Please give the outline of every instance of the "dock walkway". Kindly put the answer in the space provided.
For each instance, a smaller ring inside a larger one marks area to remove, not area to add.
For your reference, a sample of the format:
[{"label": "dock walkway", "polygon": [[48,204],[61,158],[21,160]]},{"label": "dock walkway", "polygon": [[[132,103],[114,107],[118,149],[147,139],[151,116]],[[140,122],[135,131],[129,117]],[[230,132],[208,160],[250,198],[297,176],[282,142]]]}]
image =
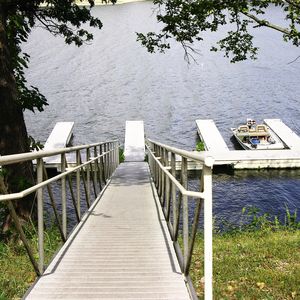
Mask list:
[{"label": "dock walkway", "polygon": [[119,165],[110,183],[100,199],[90,210],[89,216],[83,220],[79,227],[72,235],[42,276],[27,295],[26,299],[149,299],[167,299],[171,300],[182,299],[190,299],[182,274],[180,270],[162,211],[153,191],[147,163],[143,162],[130,162]]}]

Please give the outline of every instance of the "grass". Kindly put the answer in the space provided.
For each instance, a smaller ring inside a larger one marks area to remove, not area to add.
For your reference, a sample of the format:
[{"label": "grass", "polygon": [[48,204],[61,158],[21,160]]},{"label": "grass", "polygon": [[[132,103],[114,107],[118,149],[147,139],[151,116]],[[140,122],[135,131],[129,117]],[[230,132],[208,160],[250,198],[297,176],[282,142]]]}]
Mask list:
[{"label": "grass", "polygon": [[[214,294],[214,299],[242,299],[248,300],[257,299],[279,300],[300,299],[300,235],[299,224],[296,220],[296,212],[292,215],[287,208],[285,221],[282,226],[279,222],[276,216],[273,221],[265,214],[259,217],[256,210],[251,222],[241,228],[222,233],[214,233],[213,250],[213,264],[214,272],[213,276]],[[200,299],[203,299],[204,286],[203,281],[203,257],[204,253],[203,240],[203,236],[198,235],[195,243],[193,259],[190,272],[197,292]]]},{"label": "grass", "polygon": [[[36,275],[21,241],[13,238],[6,241],[0,241],[0,300],[16,299],[20,299],[35,280],[36,279]],[[61,244],[59,233],[54,227],[45,231],[45,253],[46,263],[48,263]],[[34,230],[28,231],[27,229],[26,234],[31,245],[37,250],[37,236]],[[35,252],[36,259],[38,257],[37,252]]]}]

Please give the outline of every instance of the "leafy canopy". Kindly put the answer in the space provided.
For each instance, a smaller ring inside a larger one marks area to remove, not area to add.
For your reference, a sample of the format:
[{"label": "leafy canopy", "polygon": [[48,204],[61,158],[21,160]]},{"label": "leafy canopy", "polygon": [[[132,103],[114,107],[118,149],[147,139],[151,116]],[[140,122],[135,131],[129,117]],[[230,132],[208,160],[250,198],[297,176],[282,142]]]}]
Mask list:
[{"label": "leafy canopy", "polygon": [[18,94],[18,102],[24,110],[28,109],[34,112],[35,110],[42,111],[47,102],[46,98],[39,92],[38,88],[32,86],[28,88],[24,73],[24,69],[28,67],[29,55],[22,52],[21,46],[23,42],[26,42],[31,31],[34,26],[39,26],[44,28],[54,35],[62,36],[67,44],[73,43],[78,46],[93,39],[93,35],[86,30],[82,28],[82,24],[87,24],[91,27],[102,28],[102,24],[100,20],[92,16],[90,10],[94,5],[94,0],[89,0],[90,7],[81,7],[76,4],[74,0],[47,0],[43,1],[39,0],[1,0],[0,5],[0,10],[6,14],[6,29],[8,40],[9,50],[11,57],[11,62],[17,84]]},{"label": "leafy canopy", "polygon": [[[157,7],[157,20],[164,25],[160,33],[150,32],[146,34],[138,33],[138,40],[151,52],[159,51],[164,52],[170,48],[169,40],[174,39],[183,45],[187,59],[191,56],[191,52],[195,51],[192,44],[196,41],[203,41],[203,32],[208,31],[215,32],[222,26],[231,24],[230,28],[235,28],[231,30],[210,49],[213,51],[223,51],[225,56],[230,58],[231,62],[235,62],[245,60],[249,58],[255,59],[257,55],[258,49],[253,42],[253,36],[249,31],[249,27],[267,27],[282,33],[284,41],[289,41],[296,46],[300,46],[300,35],[299,31],[300,17],[300,1],[298,0],[232,0],[153,0]],[[286,20],[286,27],[280,26],[269,21],[266,16],[266,12],[271,5],[280,8]]]}]

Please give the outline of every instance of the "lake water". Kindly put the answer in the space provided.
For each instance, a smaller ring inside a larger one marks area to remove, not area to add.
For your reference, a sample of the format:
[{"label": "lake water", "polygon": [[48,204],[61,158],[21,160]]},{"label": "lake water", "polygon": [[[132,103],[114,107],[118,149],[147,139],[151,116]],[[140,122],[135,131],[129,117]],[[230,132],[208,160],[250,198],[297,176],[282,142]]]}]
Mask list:
[{"label": "lake water", "polygon": [[[154,17],[151,2],[140,2],[121,5],[95,7],[92,12],[104,22],[104,28],[100,31],[92,30],[94,34],[93,43],[80,48],[65,45],[61,38],[53,36],[38,27],[34,30],[23,50],[31,55],[31,61],[27,76],[29,83],[37,86],[48,99],[50,105],[41,113],[25,113],[29,133],[44,143],[56,122],[61,121],[75,121],[73,144],[90,143],[115,138],[124,141],[125,120],[144,120],[146,135],[155,140],[187,150],[194,150],[197,138],[195,119],[210,118],[214,119],[225,140],[232,150],[235,146],[231,138],[230,128],[244,122],[248,116],[260,121],[265,118],[279,118],[300,135],[299,119],[300,115],[299,95],[300,59],[289,65],[299,54],[299,49],[283,42],[280,33],[266,29],[256,30],[256,42],[260,49],[258,60],[232,64],[220,53],[213,53],[209,51],[211,44],[222,33],[212,34],[205,34],[207,41],[196,46],[201,52],[196,58],[198,63],[187,64],[184,60],[184,52],[180,45],[175,44],[167,54],[150,54],[136,42],[136,32],[146,32],[160,29]],[[286,204],[292,211],[300,206],[300,170],[261,170],[255,171],[216,172],[213,179],[214,212],[218,218],[223,218],[230,222],[238,222],[242,208],[248,205],[253,205],[270,214],[283,214]],[[269,11],[271,19],[280,20],[281,16],[276,8]]]}]

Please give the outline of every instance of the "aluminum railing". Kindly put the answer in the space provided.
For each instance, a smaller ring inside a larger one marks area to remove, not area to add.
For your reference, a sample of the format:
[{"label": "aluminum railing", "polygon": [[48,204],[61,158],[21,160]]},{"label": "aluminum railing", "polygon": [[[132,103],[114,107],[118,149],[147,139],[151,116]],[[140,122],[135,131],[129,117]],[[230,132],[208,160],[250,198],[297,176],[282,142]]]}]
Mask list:
[{"label": "aluminum railing", "polygon": [[[197,299],[197,295],[194,289],[189,273],[192,257],[194,244],[198,227],[199,219],[201,210],[204,204],[204,272],[205,284],[204,291],[205,299],[212,299],[212,232],[213,228],[212,219],[212,169],[214,161],[212,157],[207,157],[203,154],[186,151],[171,147],[149,139],[145,141],[148,152],[148,160],[152,176],[169,229],[181,269],[185,277],[193,299]],[[188,190],[188,159],[203,163],[203,168],[201,173],[200,186],[200,191],[192,191]],[[189,219],[189,203],[194,200],[195,202],[194,217],[191,223]],[[181,157],[181,162],[180,181],[176,177],[176,160]],[[180,246],[179,237],[182,229],[182,250]]]},{"label": "aluminum railing", "polygon": [[[91,188],[94,192],[94,198],[97,199],[97,196],[104,187],[119,163],[119,141],[110,141],[108,142],[98,143],[67,148],[56,150],[41,151],[32,153],[27,153],[4,156],[0,156],[0,167],[3,168],[7,165],[21,163],[27,161],[36,161],[36,185],[17,193],[7,194],[0,195],[0,202],[6,202],[8,206],[11,216],[14,221],[16,228],[25,247],[31,262],[38,277],[43,274],[45,268],[44,259],[44,197],[43,188],[47,188],[48,195],[54,212],[56,222],[63,242],[67,240],[68,236],[67,229],[67,190],[66,185],[68,181],[69,192],[74,208],[77,222],[79,223],[82,218],[81,205],[81,195],[82,189],[84,190],[86,206],[88,209],[91,205]],[[38,249],[38,263],[35,258],[34,252],[26,238],[21,224],[17,215],[12,201],[27,201],[23,198],[33,193],[37,202]],[[60,155],[61,159],[60,167],[61,173],[51,178],[48,177],[43,158],[49,157]],[[60,181],[61,191],[61,216],[59,215],[51,184]],[[68,153],[74,154],[76,158],[76,163],[69,164],[66,157]],[[75,182],[76,188],[76,193],[72,190]],[[72,177],[75,173],[75,178],[74,183]],[[82,157],[86,159],[82,163]]]}]

